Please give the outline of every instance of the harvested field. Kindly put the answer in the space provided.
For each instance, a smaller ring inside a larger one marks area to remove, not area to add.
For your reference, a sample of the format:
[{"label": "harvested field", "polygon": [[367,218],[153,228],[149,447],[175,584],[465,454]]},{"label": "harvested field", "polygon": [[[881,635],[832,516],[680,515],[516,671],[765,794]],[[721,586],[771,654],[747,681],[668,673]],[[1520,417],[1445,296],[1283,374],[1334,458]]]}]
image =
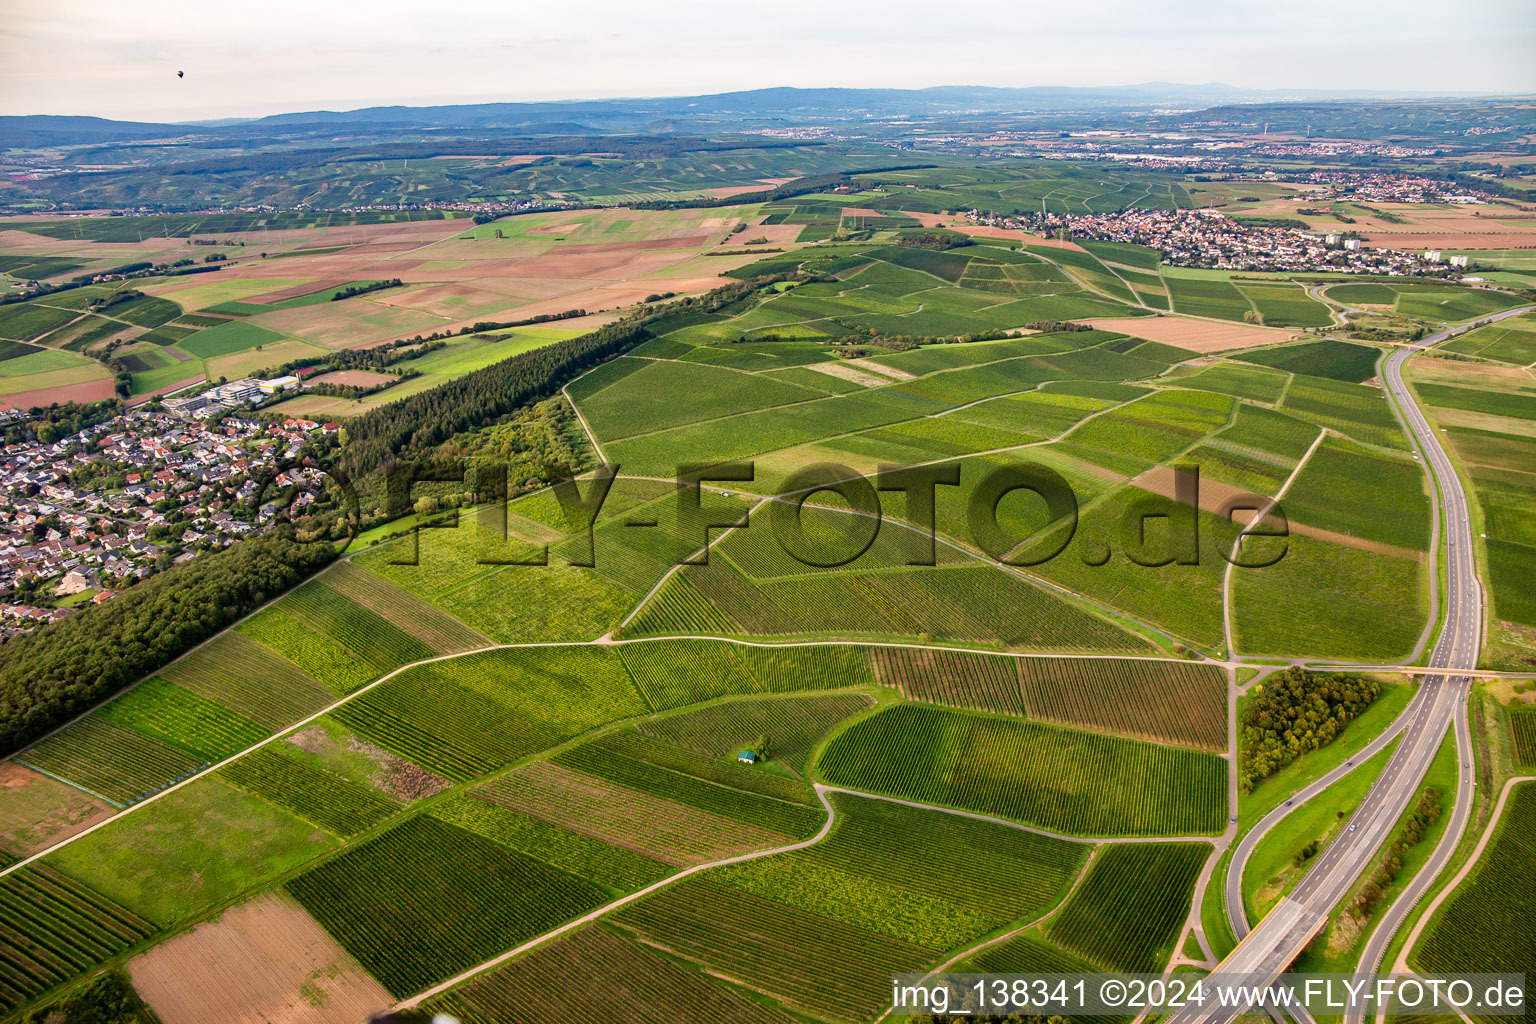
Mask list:
[{"label": "harvested field", "polygon": [[[1288,528],[1292,534],[1299,534],[1357,549],[1417,561],[1423,561],[1423,552],[1368,540],[1335,531],[1319,528],[1287,518]],[[1199,496],[1199,508],[1216,513],[1229,498],[1236,498],[1247,493],[1240,488],[1204,478],[1200,481]],[[1170,466],[1158,466],[1133,479],[1131,483],[1138,488],[1166,497],[1174,497],[1174,469]],[[1239,509],[1233,515],[1233,521],[1246,524],[1252,520],[1251,510]],[[1282,500],[1280,504],[1282,511],[1286,503]]]},{"label": "harvested field", "polygon": [[1100,330],[1126,334],[1179,347],[1195,353],[1211,353],[1269,345],[1299,339],[1301,335],[1285,330],[1235,323],[1224,323],[1172,315],[1140,318],[1096,318],[1083,321]]},{"label": "harvested field", "polygon": [[353,1024],[390,1005],[390,994],[358,965],[303,909],[284,895],[269,894],[228,910],[221,917],[178,936],[129,962],[128,968],[135,990],[166,1024]]},{"label": "harvested field", "polygon": [[0,764],[0,851],[22,858],[78,832],[115,813],[113,808],[77,790],[32,771],[11,760]]},{"label": "harvested field", "polygon": [[747,184],[747,185],[715,187],[699,190],[706,195],[721,198],[756,192],[760,192],[764,190],[763,186],[759,184]]},{"label": "harvested field", "polygon": [[0,408],[10,408],[27,409],[71,402],[85,403],[110,399],[115,394],[112,379],[104,378],[97,380],[16,392],[0,396]]},{"label": "harvested field", "polygon": [[864,387],[878,386],[889,383],[888,379],[860,370],[844,363],[835,362],[809,364],[804,368],[854,383]]},{"label": "harvested field", "polygon": [[687,866],[750,851],[786,844],[786,837],[741,822],[614,784],[547,762],[536,762],[479,790],[479,795],[501,805],[580,834],[679,866]]},{"label": "harvested field", "polygon": [[314,377],[312,382],[364,388],[374,387],[397,379],[391,375],[358,370],[341,370]]},{"label": "harvested field", "polygon": [[872,359],[864,358],[847,360],[851,364],[881,375],[898,380],[912,380],[916,377],[909,372],[882,364]]}]

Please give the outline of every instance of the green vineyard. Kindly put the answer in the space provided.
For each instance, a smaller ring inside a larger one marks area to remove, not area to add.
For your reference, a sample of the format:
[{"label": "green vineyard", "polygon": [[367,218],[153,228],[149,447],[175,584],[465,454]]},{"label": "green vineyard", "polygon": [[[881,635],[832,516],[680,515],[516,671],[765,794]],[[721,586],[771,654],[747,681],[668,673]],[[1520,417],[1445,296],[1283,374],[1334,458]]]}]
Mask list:
[{"label": "green vineyard", "polygon": [[994,815],[1053,830],[1086,835],[1190,835],[1219,833],[1226,814],[1226,762],[1215,755],[1017,721],[906,704],[857,722],[830,744],[816,770],[827,783]]},{"label": "green vineyard", "polygon": [[733,758],[738,751],[755,743],[760,736],[768,741],[768,756],[796,773],[801,772],[815,742],[836,723],[872,705],[871,699],[861,695],[736,700],[668,718],[655,719],[640,723],[636,728],[646,736],[720,759]]},{"label": "green vineyard", "polygon": [[1522,972],[1529,976],[1536,973],[1536,891],[1525,882],[1536,859],[1536,783],[1519,783],[1509,794],[1495,838],[1469,876],[1447,899],[1412,958],[1415,967],[1434,972]]},{"label": "green vineyard", "polygon": [[[673,1024],[680,1021],[707,1021],[722,1024],[792,1024],[792,1017],[763,1005],[699,971],[688,968],[634,940],[600,927],[588,927],[539,949],[426,1004],[432,1012],[450,1015],[467,1024],[498,1024],[513,1019],[530,1024],[604,1024],[620,1020],[643,1024]],[[592,984],[592,978],[603,978],[602,984]]]},{"label": "green vineyard", "polygon": [[157,928],[58,872],[38,863],[0,880],[0,1011],[11,1010],[45,990],[70,979],[153,934]]},{"label": "green vineyard", "polygon": [[471,833],[430,818],[415,818],[289,882],[286,889],[391,993],[401,998],[483,961],[604,901],[604,894],[594,886]]},{"label": "green vineyard", "polygon": [[397,812],[400,808],[370,789],[264,748],[221,769],[219,775],[227,781],[340,837],[347,837],[369,830]]},{"label": "green vineyard", "polygon": [[20,762],[122,806],[132,803],[159,788],[198,769],[206,762],[182,750],[95,716],[82,719],[25,751],[17,758]]},{"label": "green vineyard", "polygon": [[1132,972],[1161,972],[1172,952],[1188,914],[1194,883],[1211,848],[1204,844],[1184,843],[1180,844],[1131,844],[1106,846],[1097,857],[1082,885],[1075,891],[1049,929],[1051,939],[1106,970]]}]

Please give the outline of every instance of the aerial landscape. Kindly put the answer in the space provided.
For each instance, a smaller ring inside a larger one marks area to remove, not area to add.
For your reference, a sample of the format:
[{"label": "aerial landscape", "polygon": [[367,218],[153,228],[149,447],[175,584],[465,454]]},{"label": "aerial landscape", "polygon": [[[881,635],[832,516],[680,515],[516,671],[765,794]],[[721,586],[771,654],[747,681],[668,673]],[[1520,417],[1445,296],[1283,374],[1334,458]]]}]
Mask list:
[{"label": "aerial landscape", "polygon": [[1536,93],[1534,12],[1503,0],[1471,0],[1454,26],[1423,2],[1249,12],[1182,0],[1157,27],[1119,0],[1032,15],[983,0],[965,25],[913,3],[872,11],[695,12],[599,4],[583,11],[249,10],[21,3],[0,24],[0,718],[0,1021],[30,1024],[626,1024],[874,1024],[879,1021],[1478,1022],[1524,1018],[1524,976],[1536,974]]}]

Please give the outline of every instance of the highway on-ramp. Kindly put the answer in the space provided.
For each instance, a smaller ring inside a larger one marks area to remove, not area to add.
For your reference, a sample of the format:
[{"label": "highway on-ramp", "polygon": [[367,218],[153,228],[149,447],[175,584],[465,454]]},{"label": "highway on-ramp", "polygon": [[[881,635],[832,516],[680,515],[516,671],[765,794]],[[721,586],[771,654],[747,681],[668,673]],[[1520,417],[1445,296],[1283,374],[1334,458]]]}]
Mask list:
[{"label": "highway on-ramp", "polygon": [[[1414,353],[1442,342],[1467,328],[1445,330],[1392,353],[1384,360],[1380,379],[1397,404],[1419,452],[1438,486],[1446,549],[1445,619],[1429,664],[1452,672],[1426,677],[1415,700],[1394,727],[1402,736],[1389,761],[1346,826],[1289,895],[1282,899],[1210,975],[1210,984],[1267,982],[1284,972],[1326,922],[1331,912],[1373,862],[1414,798],[1453,718],[1465,731],[1465,700],[1471,679],[1453,670],[1476,668],[1482,628],[1482,592],[1476,575],[1466,493],[1447,453],[1403,380],[1402,366]],[[1470,811],[1471,771],[1461,771],[1454,815],[1435,857],[1441,865],[1449,856]],[[1168,1016],[1169,1022],[1226,1024],[1247,1010],[1247,1006],[1212,1008],[1188,1006]],[[1433,859],[1417,877],[1432,878],[1438,867]],[[1533,308],[1524,307],[1481,319],[1502,319]],[[1371,939],[1384,945],[1391,934],[1385,926]],[[1232,881],[1229,876],[1227,894],[1232,900]],[[1316,792],[1317,783],[1303,793]]]}]

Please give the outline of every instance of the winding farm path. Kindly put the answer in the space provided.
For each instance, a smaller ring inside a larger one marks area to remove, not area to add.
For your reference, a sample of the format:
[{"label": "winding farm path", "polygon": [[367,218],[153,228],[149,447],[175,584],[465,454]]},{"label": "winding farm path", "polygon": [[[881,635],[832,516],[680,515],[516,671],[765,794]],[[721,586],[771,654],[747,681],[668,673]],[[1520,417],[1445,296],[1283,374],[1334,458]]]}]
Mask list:
[{"label": "winding farm path", "polygon": [[[1408,970],[1407,957],[1437,910],[1461,884],[1479,862],[1498,825],[1510,795],[1517,784],[1536,782],[1536,776],[1519,776],[1508,779],[1501,791],[1484,832],[1465,863],[1457,873],[1433,899],[1408,935],[1393,970],[1402,973]],[[1381,963],[1378,956],[1376,963]]]},{"label": "winding farm path", "polygon": [[816,785],[817,796],[828,815],[818,832],[810,838],[793,844],[751,852],[693,866],[613,901],[525,942],[518,946],[410,997],[394,1006],[398,1010],[409,1009],[511,959],[546,943],[562,935],[695,874],[709,869],[804,849],[820,842],[831,832],[837,813],[826,795],[826,788]]},{"label": "winding farm path", "polygon": [[[1222,604],[1224,639],[1228,657],[1234,659],[1238,657],[1232,625],[1232,600],[1231,583],[1236,562],[1245,534],[1240,533],[1234,540],[1223,575],[1222,588]],[[1328,435],[1327,429],[1322,429],[1298,462],[1293,470],[1273,496],[1259,509],[1255,512],[1250,522],[1255,525],[1260,523],[1283,498],[1310,460],[1312,456]]]},{"label": "winding farm path", "polygon": [[[827,813],[827,818],[815,835],[797,843],[742,854],[692,866],[615,900],[536,937],[396,1004],[395,1010],[415,1009],[423,1002],[556,938],[693,875],[710,869],[809,848],[824,840],[835,824],[836,810],[827,796],[837,793],[975,820],[1096,848],[1101,845],[1196,842],[1209,843],[1212,837],[1130,837],[1088,838],[1063,834],[987,815],[830,785],[815,783],[814,787],[818,799]],[[1081,872],[1072,889],[1082,878]]]}]

